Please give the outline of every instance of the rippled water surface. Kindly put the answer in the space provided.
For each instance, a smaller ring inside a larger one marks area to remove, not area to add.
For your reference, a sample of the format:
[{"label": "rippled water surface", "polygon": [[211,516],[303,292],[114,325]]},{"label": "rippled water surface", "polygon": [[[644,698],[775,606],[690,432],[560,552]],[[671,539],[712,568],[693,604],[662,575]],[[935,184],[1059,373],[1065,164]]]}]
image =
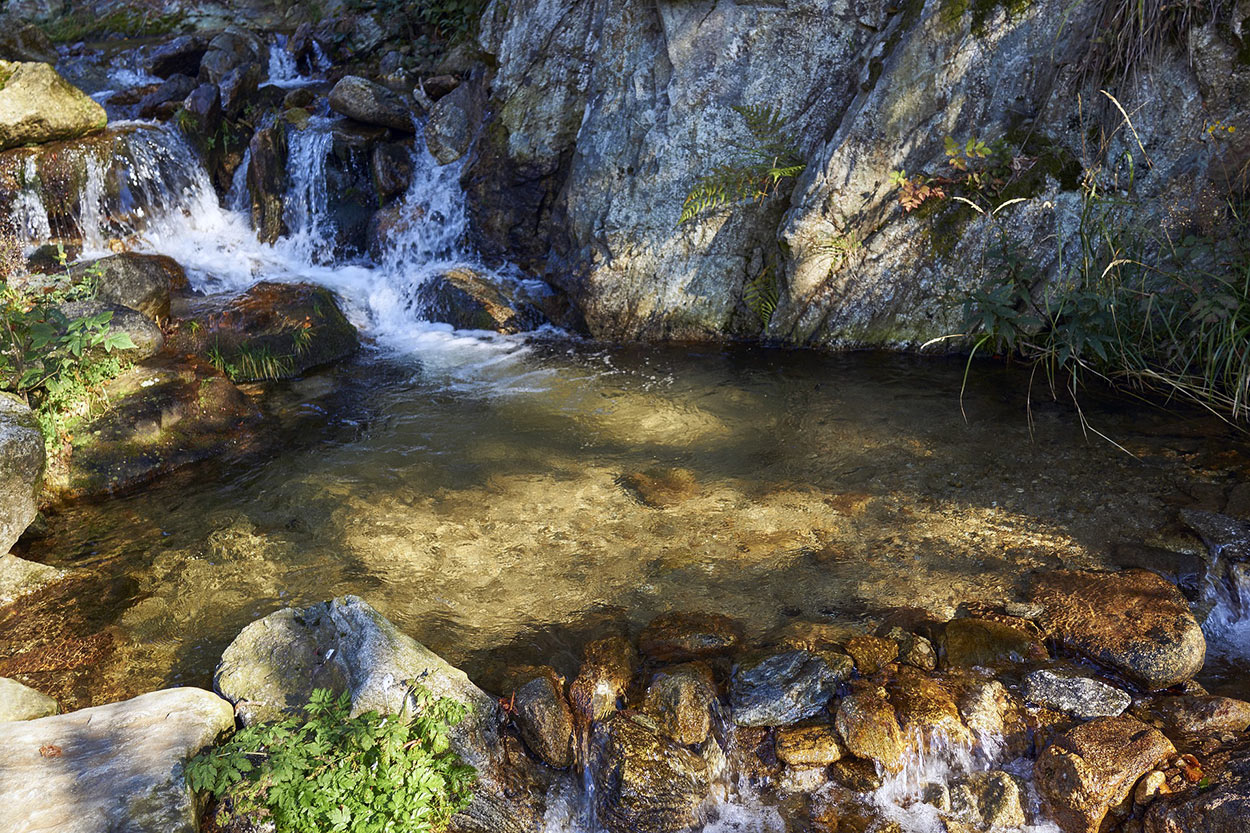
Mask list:
[{"label": "rippled water surface", "polygon": [[1013,599],[1023,576],[1035,569],[1124,562],[1110,544],[1143,541],[1199,552],[1201,545],[1174,526],[1177,505],[1216,505],[1250,465],[1245,446],[1208,423],[1142,407],[1087,407],[1087,417],[1138,457],[1084,434],[1073,409],[1035,403],[1031,439],[1020,376],[989,367],[975,372],[961,412],[962,363],[860,354],[835,357],[761,350],[607,349],[557,339],[530,344],[430,329],[426,348],[403,360],[367,352],[347,369],[295,383],[270,400],[292,425],[277,455],[203,465],[126,497],[64,509],[28,553],[39,561],[78,569],[78,579],[35,598],[0,628],[0,675],[16,674],[60,696],[65,706],[108,701],[171,683],[207,684],[222,649],[247,622],[279,607],[356,593],[489,687],[504,664],[541,659],[572,669],[578,647],[589,636],[635,628],[669,608],[718,610],[740,618],[757,634],[790,618],[860,617],[900,604],[949,615],[964,601]]}]

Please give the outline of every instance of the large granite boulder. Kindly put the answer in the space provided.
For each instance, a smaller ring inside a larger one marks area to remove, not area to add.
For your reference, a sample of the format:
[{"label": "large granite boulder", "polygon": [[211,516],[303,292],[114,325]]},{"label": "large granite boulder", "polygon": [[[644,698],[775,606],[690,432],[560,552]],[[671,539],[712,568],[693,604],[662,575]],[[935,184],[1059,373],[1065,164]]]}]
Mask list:
[{"label": "large granite boulder", "polygon": [[1184,597],[1173,584],[1147,570],[1128,570],[1120,572],[1058,571],[1037,576],[1030,589],[1031,600],[1046,606],[1041,621],[1050,634],[1068,648],[1117,672],[1147,690],[1159,690],[1190,679],[1203,667],[1206,653],[1205,638]]},{"label": "large granite boulder", "polygon": [[39,497],[43,481],[45,462],[44,440],[35,415],[21,398],[6,392],[0,392],[0,556],[6,555],[37,514]]},{"label": "large granite boulder", "polygon": [[414,133],[416,129],[413,106],[394,92],[376,83],[357,76],[347,75],[338,81],[329,94],[329,105],[333,111],[365,124],[377,125],[408,133]]},{"label": "large granite boulder", "polygon": [[502,714],[497,702],[471,682],[466,675],[405,634],[359,597],[346,596],[303,609],[283,608],[247,626],[226,649],[214,676],[214,687],[235,705],[238,718],[246,724],[268,719],[305,704],[315,687],[350,693],[353,713],[371,710],[394,714],[410,703],[410,686],[421,685],[437,696],[452,698],[468,707],[467,717],[450,731],[452,749],[479,773],[473,803],[453,820],[453,831],[517,831],[530,829],[542,814],[542,794],[518,789],[517,770],[528,766],[523,756],[507,755],[501,735]]},{"label": "large granite boulder", "polygon": [[103,107],[63,78],[47,63],[21,63],[0,61],[0,151],[28,144],[75,138],[103,129],[108,121]]},{"label": "large granite boulder", "polygon": [[709,791],[708,767],[703,758],[675,744],[641,719],[618,714],[603,727],[604,738],[593,766],[596,788],[595,795],[597,819],[609,833],[676,833],[689,830],[697,824],[697,810]]},{"label": "large granite boulder", "polygon": [[1065,833],[1101,833],[1108,813],[1120,813],[1130,801],[1134,785],[1148,771],[1176,754],[1173,744],[1159,731],[1131,717],[1102,717],[1080,725],[1054,738],[1038,758],[1034,767],[1035,783],[1047,813]]},{"label": "large granite boulder", "polygon": [[34,720],[0,723],[0,746],[6,751],[0,762],[0,828],[11,833],[32,833],[55,830],[59,833],[198,833],[200,807],[184,779],[184,763],[235,725],[230,704],[208,691],[194,688],[175,688],[150,693],[125,701]]}]

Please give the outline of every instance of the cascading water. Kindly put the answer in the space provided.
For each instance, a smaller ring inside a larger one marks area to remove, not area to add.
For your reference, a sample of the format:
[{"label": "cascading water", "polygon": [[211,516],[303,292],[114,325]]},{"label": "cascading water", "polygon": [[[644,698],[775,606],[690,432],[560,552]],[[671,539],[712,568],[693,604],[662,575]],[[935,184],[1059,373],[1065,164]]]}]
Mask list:
[{"label": "cascading water", "polygon": [[287,48],[288,39],[285,35],[277,34],[270,45],[267,72],[267,84],[283,88],[297,87],[309,83],[309,79],[304,78],[299,72],[295,57]]}]

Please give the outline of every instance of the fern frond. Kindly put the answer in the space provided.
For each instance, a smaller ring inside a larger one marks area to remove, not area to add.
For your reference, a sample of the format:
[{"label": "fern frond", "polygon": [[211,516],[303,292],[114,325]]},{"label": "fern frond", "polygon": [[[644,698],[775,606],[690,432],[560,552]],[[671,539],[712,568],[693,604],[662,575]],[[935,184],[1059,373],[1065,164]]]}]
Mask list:
[{"label": "fern frond", "polygon": [[743,301],[759,319],[763,326],[767,326],[776,310],[779,300],[779,285],[774,272],[771,266],[767,266],[753,279],[744,286]]},{"label": "fern frond", "polygon": [[742,116],[748,129],[759,144],[766,144],[776,140],[783,132],[786,126],[781,116],[780,107],[760,104],[752,105],[736,105],[731,108]]}]

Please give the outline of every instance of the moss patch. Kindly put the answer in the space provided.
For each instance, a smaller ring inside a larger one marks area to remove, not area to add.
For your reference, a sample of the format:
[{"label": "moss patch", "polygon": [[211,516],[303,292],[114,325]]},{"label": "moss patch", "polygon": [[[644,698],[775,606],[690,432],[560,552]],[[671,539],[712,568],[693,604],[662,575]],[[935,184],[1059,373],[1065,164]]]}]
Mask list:
[{"label": "moss patch", "polygon": [[996,15],[999,8],[1003,9],[1010,20],[1020,17],[1031,6],[1031,0],[942,0],[939,10],[940,21],[950,29],[958,29],[965,17],[971,15],[970,30],[976,37],[983,37],[988,33],[989,25]]}]

